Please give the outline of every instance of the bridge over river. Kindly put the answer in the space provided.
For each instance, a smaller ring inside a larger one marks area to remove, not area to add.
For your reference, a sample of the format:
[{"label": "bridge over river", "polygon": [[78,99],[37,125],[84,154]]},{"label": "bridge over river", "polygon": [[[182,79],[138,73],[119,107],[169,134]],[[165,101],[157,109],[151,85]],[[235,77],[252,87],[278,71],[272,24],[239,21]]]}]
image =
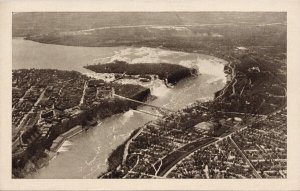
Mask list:
[{"label": "bridge over river", "polygon": [[136,109],[139,111],[143,113],[159,117],[163,117],[161,116],[174,112],[176,112],[167,108],[154,105],[143,102],[136,100],[125,97],[117,94],[114,94],[111,96],[116,97],[127,100],[133,102],[138,103],[145,106],[148,106],[158,111],[163,115],[158,115],[157,113],[153,113],[148,111],[142,110],[140,110]]}]

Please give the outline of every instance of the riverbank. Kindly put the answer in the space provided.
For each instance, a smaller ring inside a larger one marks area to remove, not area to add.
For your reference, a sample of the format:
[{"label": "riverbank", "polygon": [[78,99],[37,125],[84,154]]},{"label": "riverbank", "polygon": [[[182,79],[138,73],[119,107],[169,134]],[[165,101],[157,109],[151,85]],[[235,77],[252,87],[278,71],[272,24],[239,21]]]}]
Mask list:
[{"label": "riverbank", "polygon": [[[278,73],[278,69],[270,64],[270,60],[266,60],[254,55],[238,54],[234,57],[230,57],[228,64],[224,66],[224,71],[227,75],[227,85],[215,93],[215,99],[210,102],[195,105],[178,112],[176,115],[164,116],[160,122],[142,129],[142,133],[136,134],[135,141],[130,144],[130,152],[127,157],[122,159],[125,163],[120,163],[117,167],[100,178],[159,178],[164,176],[165,172],[186,156],[174,156],[173,153],[177,154],[174,150],[182,153],[181,148],[190,147],[190,152],[200,148],[194,148],[189,145],[191,140],[196,140],[207,136],[214,139],[212,142],[220,140],[238,132],[238,129],[247,128],[251,123],[255,124],[259,122],[257,116],[262,115],[268,116],[277,110],[282,110],[286,105],[286,84],[272,73]],[[209,131],[204,134],[198,132],[194,126],[204,121],[214,121],[213,131]],[[281,95],[271,97],[269,93],[271,91]],[[186,173],[191,171],[188,164],[185,168]],[[180,167],[177,173],[182,174],[182,167]],[[234,125],[229,123],[233,119]],[[191,176],[185,174],[186,178]],[[198,167],[194,167],[193,171]]]},{"label": "riverbank", "polygon": [[34,158],[33,160],[29,160],[22,171],[14,173],[14,177],[12,178],[16,178],[16,174],[20,174],[18,175],[25,178],[29,175],[36,172],[40,169],[48,165],[51,160],[55,158],[58,153],[58,151],[63,144],[68,140],[85,130],[81,127],[83,126],[78,125],[66,132],[58,136],[53,142],[49,151],[47,150],[46,150],[35,157]]},{"label": "riverbank", "polygon": [[[78,126],[86,126],[95,125],[96,121],[104,119],[113,115],[127,111],[131,108],[136,108],[138,104],[129,102],[126,100],[110,97],[110,93],[113,89],[117,94],[134,99],[142,102],[147,100],[147,97],[151,94],[150,89],[141,86],[128,84],[113,84],[110,86],[101,80],[93,80],[77,72],[73,72],[54,70],[14,70],[13,73],[18,80],[15,83],[17,92],[13,92],[16,96],[14,99],[15,108],[13,114],[14,118],[25,121],[27,123],[21,123],[16,127],[13,137],[18,144],[14,144],[13,151],[13,171],[14,177],[23,177],[27,174],[34,171],[47,163],[49,157],[45,152],[46,149],[55,153],[64,141],[64,140],[82,131]],[[30,104],[34,107],[29,115],[22,116],[18,111],[26,110]],[[34,87],[23,93],[21,93],[23,87]],[[21,81],[24,77],[28,79],[30,75],[31,82]],[[17,130],[21,130],[26,130],[19,136]],[[35,95],[31,99],[26,93]],[[70,81],[74,81],[76,77],[76,83],[69,84]],[[66,93],[63,93],[58,89],[64,89]],[[24,98],[18,97],[16,95],[23,95]],[[43,81],[38,80],[43,76]],[[59,100],[54,100],[55,95]],[[56,84],[57,80],[61,82]],[[87,93],[82,93],[86,91],[90,91]],[[98,90],[95,89],[95,84]],[[52,105],[55,107],[48,107]]]},{"label": "riverbank", "polygon": [[97,176],[97,178],[101,178],[115,169],[119,167],[122,162],[124,153],[126,146],[126,145],[136,134],[140,129],[141,128],[134,130],[130,135],[128,139],[127,139],[120,145],[114,150],[112,152],[109,156],[107,160],[108,164],[108,167],[107,172],[105,172]]},{"label": "riverbank", "polygon": [[82,132],[83,131],[83,127],[80,125],[78,125],[74,127],[68,131],[58,136],[53,142],[50,148],[50,151],[56,153],[65,141],[78,134]]},{"label": "riverbank", "polygon": [[[124,148],[123,150],[124,145],[122,143],[121,145],[117,147],[116,152],[113,152],[113,155],[109,156],[109,157],[107,160],[107,161],[110,165],[109,164],[109,168],[114,168],[113,163],[118,164],[118,162],[116,163],[120,158],[119,156],[120,152],[122,156]],[[153,98],[148,89],[136,93],[135,95],[131,95],[130,97],[132,97],[134,99],[144,101],[146,100],[146,97],[148,102],[150,98],[152,100]],[[66,139],[60,139],[59,137],[65,137],[63,133],[63,136],[59,136],[58,139],[58,143],[57,144],[55,140],[54,143],[55,145],[53,145],[50,149],[50,151],[52,147],[56,150],[51,150],[53,151],[49,153],[50,155],[50,159],[51,159],[56,156],[55,151],[59,150],[60,147]],[[104,116],[102,115],[110,112],[105,112],[101,111],[97,115],[97,109],[93,112],[90,113],[94,113],[94,117],[97,119],[105,119],[103,118]],[[103,106],[99,107],[100,108],[109,108],[106,106],[101,105]],[[135,108],[137,106],[131,105],[130,109],[131,108]],[[132,136],[133,136],[135,131],[133,131]],[[79,129],[80,132],[79,133],[83,131]],[[77,134],[76,131],[73,133]],[[118,103],[117,105],[120,107],[120,106]],[[68,134],[69,134],[69,132],[65,133]],[[106,118],[109,117],[108,115]],[[59,146],[56,147],[56,145],[57,145]],[[69,130],[72,131],[72,130],[73,129]],[[129,140],[131,137],[130,135],[130,137]]]},{"label": "riverbank", "polygon": [[[84,71],[76,69],[79,65],[82,69],[84,65],[83,63],[90,63],[86,60],[82,60],[80,56],[81,52],[83,54],[83,58],[87,58],[86,51],[89,56],[91,52],[94,52],[94,58],[92,54],[91,60],[93,60],[97,57],[104,57],[117,54],[121,48],[107,49],[114,53],[106,55],[106,49],[107,48],[101,48],[69,47],[54,45],[46,45],[25,40],[14,40],[14,47],[20,47],[16,50],[14,50],[15,55],[14,58],[21,56],[20,59],[14,60],[15,68],[20,62],[22,67],[25,65],[21,55],[24,53],[28,54],[27,50],[32,50],[32,52],[39,52],[39,54],[43,55],[50,52],[50,57],[54,57],[53,54],[57,55],[54,60],[48,59],[60,68],[62,62],[65,62],[65,58],[62,55],[76,54],[74,58],[76,60],[70,60],[75,66],[70,69],[81,72],[82,76],[77,80],[73,79],[79,73],[56,70],[43,69],[27,70],[22,69],[22,73],[16,72],[19,70],[14,70],[13,75],[16,73],[20,75],[20,79],[29,78],[30,77],[36,79],[45,79],[37,83],[43,88],[48,86],[54,86],[48,88],[44,97],[41,103],[43,103],[42,107],[52,100],[52,98],[50,99],[49,94],[58,93],[60,89],[63,89],[62,93],[68,97],[72,94],[76,93],[76,99],[72,98],[65,100],[60,99],[63,103],[67,101],[70,102],[62,107],[64,108],[69,107],[69,104],[75,105],[76,100],[80,101],[80,97],[84,91],[84,85],[86,80],[91,79],[99,79],[99,84],[103,83],[107,83],[105,76],[102,80],[92,75],[86,75],[86,73],[93,74],[97,74],[84,69]],[[143,92],[146,94],[151,91],[158,99],[150,101],[156,105],[160,105],[169,104],[166,106],[176,110],[179,108],[175,105],[181,105],[180,107],[190,103],[190,101],[197,97],[208,97],[212,95],[211,90],[216,88],[218,89],[223,85],[220,81],[210,84],[206,84],[206,80],[215,79],[215,75],[210,73],[212,71],[216,71],[211,69],[208,71],[203,70],[204,74],[199,76],[196,78],[186,78],[179,81],[174,88],[167,88],[162,80],[157,79],[155,75],[151,75],[151,82],[142,82],[138,79],[121,79],[112,84],[115,89],[115,93],[127,97],[134,95],[135,92],[142,90],[133,85],[143,86],[146,91]],[[141,48],[137,49],[133,48],[124,48],[124,51],[133,51],[133,54],[138,55],[137,53],[145,49],[150,54],[154,53],[158,55],[170,55],[171,60],[166,62],[181,64],[189,68],[190,64],[196,62],[204,68],[210,63],[215,67],[219,62],[213,60],[205,57],[201,61],[202,57],[198,60],[199,57],[193,54],[185,54],[177,52],[166,52],[160,49],[155,49]],[[87,100],[89,105],[86,109],[94,104],[97,104],[97,100],[95,100],[94,95],[97,94],[97,89],[92,87],[86,89],[87,93],[84,95],[93,95],[92,97],[88,96],[84,96],[84,101]],[[59,134],[65,132],[58,129],[65,129],[57,125],[52,128],[47,122],[45,128],[37,127],[47,134],[47,129],[51,128],[57,132],[51,135],[51,140],[54,140]],[[111,105],[112,104],[104,105],[102,103],[102,108],[106,108],[98,114],[102,119],[114,115],[108,108],[118,108]],[[37,57],[28,56],[30,59],[25,62],[29,64],[31,69],[37,66],[44,68],[49,66],[47,65],[30,65],[34,62],[39,63],[44,63]],[[70,76],[71,80],[77,83],[68,83],[67,88],[63,88],[64,82]],[[124,109],[117,112],[122,113],[128,110],[126,104],[122,102],[121,105],[124,105]],[[177,62],[174,62],[176,55],[185,56]],[[62,113],[57,110],[54,114],[58,115],[59,119],[62,119]],[[181,98],[183,92],[189,92],[183,101]],[[70,126],[73,122],[68,122],[64,119],[64,125]],[[144,96],[142,92],[139,97],[133,98],[143,100]],[[63,118],[69,118],[69,115],[77,111],[70,110],[69,114]],[[199,90],[195,91],[193,83],[196,83]],[[51,141],[48,141],[48,150],[51,146]],[[207,88],[211,89],[208,91],[199,91]],[[141,120],[148,118],[148,116],[143,116]],[[132,120],[136,123],[140,124],[140,121]],[[88,115],[95,113],[95,109]],[[220,67],[216,67],[215,69],[222,68],[222,64]],[[56,76],[59,79],[51,79]],[[136,128],[134,124],[129,126]],[[130,132],[135,129],[129,128]],[[51,50],[58,50],[55,52],[51,52]],[[209,72],[209,76],[204,72]],[[24,84],[19,84],[21,88]],[[136,114],[133,116],[138,116],[141,114]],[[128,108],[134,108],[132,105]],[[51,46],[55,46],[55,48],[51,48]],[[192,62],[188,62],[190,58]],[[88,77],[89,78],[83,78],[83,76]],[[132,85],[124,85],[128,83]],[[14,88],[14,90],[18,90],[18,88]],[[72,91],[72,89],[76,89],[76,91]],[[105,132],[105,134],[109,134],[109,132]],[[51,110],[48,115],[51,115]],[[103,56],[101,52],[105,53]],[[47,121],[52,120],[48,118]],[[32,55],[37,55],[36,53]],[[179,102],[175,100],[180,100]]]},{"label": "riverbank", "polygon": [[[187,64],[191,63],[192,66],[194,63],[199,65],[204,73],[196,78],[188,78],[184,79],[177,83],[175,87],[171,89],[166,87],[163,81],[158,79],[150,82],[141,82],[139,85],[146,87],[151,90],[159,99],[152,102],[156,105],[165,105],[176,110],[188,104],[193,100],[197,100],[200,96],[206,98],[213,95],[211,91],[215,88],[219,89],[223,86],[222,81],[216,81],[215,77],[219,77],[219,72],[215,73],[220,67],[220,71],[223,67],[222,63],[219,66],[219,62],[211,59],[212,58],[207,58],[207,61],[201,59],[197,60],[198,57],[193,54],[185,55],[186,56],[190,56],[192,57],[187,59],[194,59],[190,62],[184,62]],[[126,85],[126,89],[131,91],[124,91],[120,89],[125,86],[122,82],[127,80],[126,79],[122,80],[119,80],[117,86],[114,86],[117,94],[120,94],[117,92],[119,88],[125,97],[132,96],[134,92],[134,86],[130,85]],[[106,118],[113,115],[110,110],[104,110],[99,113],[100,117]],[[113,106],[107,105],[102,105],[101,108],[118,108]],[[91,87],[89,92],[91,95],[98,92]],[[111,148],[114,149],[121,144],[118,140],[117,145]],[[165,55],[164,51],[161,53],[156,53],[159,55]],[[210,63],[214,68],[214,70],[210,70]],[[92,99],[88,98],[92,106],[93,103]],[[175,52],[174,55],[181,55],[181,53]],[[204,92],[202,90],[208,88],[209,85],[209,90]],[[134,120],[133,119],[134,123],[138,123],[141,121]],[[42,76],[47,77],[48,71]],[[121,113],[127,110],[126,108],[122,111],[118,111]],[[209,75],[205,74],[205,72],[209,72]],[[135,129],[127,128],[131,131]],[[149,87],[153,85],[154,89]],[[82,89],[76,92],[84,91]],[[95,113],[96,109],[94,111],[89,113]],[[148,90],[143,92],[146,93],[150,90]],[[186,97],[182,100],[182,96]],[[49,44],[44,46],[49,47]],[[177,62],[176,62],[176,64],[182,64]],[[123,121],[121,125],[123,128]],[[136,51],[142,50],[141,48]],[[157,51],[161,51],[159,48]],[[218,68],[214,66],[218,65]],[[208,82],[214,80],[214,82]],[[130,81],[125,83],[131,83]],[[108,153],[112,153],[109,150]],[[101,169],[100,172],[104,172]],[[148,51],[153,51],[152,49]],[[212,85],[214,87],[211,89]],[[141,98],[143,97],[141,93]],[[73,48],[70,50],[73,51]],[[81,85],[76,87],[80,87]],[[179,107],[176,105],[180,105]],[[106,132],[106,134],[110,132]],[[69,49],[69,47],[66,48]]]},{"label": "riverbank", "polygon": [[[40,169],[49,164],[49,161],[56,157],[58,151],[64,142],[92,127],[91,126],[87,127],[87,126],[83,128],[82,125],[78,125],[77,122],[74,127],[68,128],[69,130],[62,134],[58,134],[58,135],[52,142],[47,145],[51,145],[49,150],[40,150],[36,152],[41,153],[32,157],[26,163],[23,168],[14,170],[14,178],[26,178],[27,175],[35,172]],[[100,106],[92,111],[89,112],[84,119],[80,120],[73,119],[72,121],[76,121],[80,124],[87,124],[85,119],[90,118],[94,118],[94,120],[103,120],[117,114],[122,113],[128,111],[132,107],[134,108],[138,106],[137,102],[133,104],[131,103],[123,103],[123,105],[120,101],[116,102],[114,107],[103,107]],[[141,99],[141,101],[145,100],[148,95],[143,92],[139,92],[139,93],[133,96],[133,97]],[[88,114],[91,117],[87,117]],[[115,108],[111,110],[110,108]]]},{"label": "riverbank", "polygon": [[[162,121],[166,122],[168,118],[173,118],[174,116],[178,117],[180,116],[191,121],[186,121],[187,125],[195,124],[199,123],[192,117],[199,117],[193,113],[199,109],[203,110],[203,108],[206,112],[207,117],[212,115],[209,110],[212,109],[202,105],[199,101],[189,105],[175,112],[158,119],[150,122],[135,130],[128,139],[119,146],[110,154],[108,162],[109,168],[108,166],[108,171],[98,176],[97,178],[124,178],[125,174],[130,172],[134,167],[130,170],[130,163],[137,159],[131,158],[127,159],[129,146],[133,138],[136,139],[145,129],[149,128],[153,128],[153,124],[158,124],[162,123]],[[234,75],[236,69],[232,68],[228,73],[227,68],[230,66],[231,62],[224,64],[224,73],[230,76]],[[147,145],[150,143],[144,140],[142,143]],[[173,160],[174,156],[169,156],[170,160]],[[193,147],[189,148],[190,146],[186,145],[189,149],[195,149]],[[209,142],[213,140],[212,138],[208,138]],[[219,91],[221,91],[227,88],[226,86]],[[153,132],[158,132],[159,130],[158,128]],[[153,139],[159,142],[159,141],[155,139],[158,139],[153,137]],[[127,152],[126,157],[123,153]],[[150,124],[149,127],[147,127],[147,124]],[[148,179],[150,177],[144,176]],[[206,104],[210,104],[207,101]],[[167,158],[163,160],[169,160]],[[217,98],[215,97],[213,101]],[[150,134],[152,133],[150,129]],[[218,91],[214,93],[216,94]],[[148,170],[150,169],[145,168]]]},{"label": "riverbank", "polygon": [[[216,99],[200,103],[195,106],[182,110],[178,105],[185,106],[194,101],[209,95],[199,94],[198,90],[204,92],[211,92],[214,83],[222,83],[218,82],[209,83],[209,79],[203,78],[205,74],[198,77],[181,80],[177,85],[184,81],[183,86],[190,87],[174,91],[154,104],[181,111],[169,116],[166,116],[156,124],[149,125],[131,141],[126,140],[131,131],[139,128],[148,121],[131,111],[112,119],[106,124],[107,130],[82,136],[69,152],[64,153],[56,160],[60,161],[48,168],[48,172],[37,177],[44,178],[94,178],[96,173],[102,173],[107,167],[104,163],[111,151],[115,150],[109,162],[111,166],[116,169],[109,171],[115,174],[111,178],[161,178],[157,176],[163,165],[163,158],[167,159],[173,165],[172,161],[176,162],[176,157],[170,154],[183,146],[206,135],[195,126],[204,121],[212,123],[214,128],[206,134],[213,137],[220,136],[224,130],[231,133],[239,129],[239,122],[256,121],[258,115],[267,115],[271,112],[286,105],[286,15],[279,26],[266,24],[271,22],[263,15],[254,14],[251,23],[242,19],[224,19],[232,23],[228,25],[208,26],[203,27],[193,26],[178,28],[171,30],[157,26],[153,27],[132,28],[124,27],[99,29],[94,26],[87,30],[57,31],[53,33],[39,31],[38,35],[27,33],[29,39],[51,44],[60,44],[76,46],[126,46],[131,48],[125,48],[115,52],[111,49],[101,48],[111,53],[103,55],[91,53],[94,48],[85,48],[58,46],[48,45],[49,49],[44,54],[27,47],[19,58],[19,63],[24,63],[24,59],[30,52],[43,58],[30,59],[29,64],[36,60],[36,66],[49,67],[44,60],[48,60],[55,68],[59,68],[63,65],[72,68],[77,62],[83,71],[82,64],[91,64],[78,59],[77,55],[85,54],[95,64],[97,59],[102,63],[108,63],[114,60],[122,60],[128,63],[147,63],[151,62],[160,63],[189,64],[193,66],[205,62],[197,53],[212,55],[232,63],[233,68],[237,70],[236,75],[228,75],[227,85],[214,90]],[[67,105],[75,105],[76,101],[70,95],[80,92],[89,93],[88,106],[97,104],[96,98],[103,89],[108,97],[113,92],[111,87],[89,86],[83,89],[81,82],[79,88],[74,91],[63,92],[65,88],[59,87],[57,93],[67,98]],[[247,145],[244,140],[251,140],[253,144],[263,145],[268,149],[271,142],[261,144],[265,138],[257,140],[251,138],[249,132],[237,137],[236,142],[244,149]],[[194,172],[199,176],[201,169],[194,169],[203,159],[202,154],[194,159],[198,163],[181,167],[178,178],[185,172],[192,178]],[[207,160],[210,172],[230,169],[230,166],[218,169],[219,165],[215,166],[215,162],[222,164],[226,163],[226,157],[217,157],[212,164],[211,160]],[[107,109],[103,109],[100,116],[108,116],[113,112],[109,110],[117,104],[115,103],[110,105],[104,105]],[[280,125],[271,124],[263,127],[278,127],[286,131],[286,118],[282,117]],[[73,59],[69,62],[65,57],[54,64],[58,55],[66,55]],[[182,52],[191,52],[194,54],[184,54],[164,51],[160,49],[176,50]],[[257,164],[257,170],[264,170],[269,164]],[[211,65],[211,61],[207,61],[208,71],[216,73]],[[24,136],[26,143],[38,135],[31,136]],[[140,48],[136,51],[133,47],[155,47],[155,49]],[[207,89],[200,85],[204,83],[211,84]],[[120,161],[125,161],[124,166],[117,166]],[[53,50],[59,50],[56,54],[48,54]],[[39,44],[37,50],[41,49],[45,45]],[[274,144],[274,148],[279,148],[280,144]],[[206,158],[211,158],[212,155],[206,154]],[[205,19],[205,23],[210,23],[209,19]],[[198,69],[202,72],[206,72],[206,69]],[[126,95],[131,95],[132,91],[128,91]],[[40,90],[35,92],[45,92],[42,88]],[[208,178],[209,170],[205,169]],[[195,80],[192,84],[187,80]],[[267,156],[277,155],[275,152]],[[64,53],[63,49],[69,50],[73,49]],[[278,130],[278,135],[284,134]],[[286,170],[286,164],[281,164]],[[145,77],[142,81],[148,81]],[[75,79],[72,83],[78,83]],[[30,94],[32,98],[36,94]],[[58,129],[56,133],[62,133]],[[25,24],[27,29],[29,23]],[[273,160],[267,157],[268,161]],[[195,54],[199,59],[195,59]],[[49,59],[44,55],[48,55]]]}]

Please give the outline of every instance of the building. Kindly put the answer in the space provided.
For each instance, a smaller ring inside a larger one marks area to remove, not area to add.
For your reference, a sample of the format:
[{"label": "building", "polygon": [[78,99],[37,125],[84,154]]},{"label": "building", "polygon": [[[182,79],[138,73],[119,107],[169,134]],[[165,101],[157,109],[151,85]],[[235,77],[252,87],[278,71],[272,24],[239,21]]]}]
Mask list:
[{"label": "building", "polygon": [[214,126],[212,123],[208,122],[202,122],[194,126],[196,131],[203,133],[208,132],[212,130]]}]

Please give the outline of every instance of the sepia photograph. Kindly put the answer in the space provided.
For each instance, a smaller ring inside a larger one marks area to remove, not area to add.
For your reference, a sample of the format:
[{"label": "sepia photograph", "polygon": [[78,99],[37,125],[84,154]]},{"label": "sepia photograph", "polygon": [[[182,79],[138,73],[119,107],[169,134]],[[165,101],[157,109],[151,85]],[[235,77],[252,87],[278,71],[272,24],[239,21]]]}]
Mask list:
[{"label": "sepia photograph", "polygon": [[16,178],[192,178],[205,179],[258,178],[286,178],[287,174],[286,71],[286,12],[166,12],[101,12],[94,13],[82,12],[32,12],[28,13],[14,12],[12,18],[12,176]]},{"label": "sepia photograph", "polygon": [[[1,128],[9,129],[6,138],[8,142],[6,160],[10,169],[7,176],[12,181],[37,181],[40,187],[41,181],[62,180],[113,181],[124,179],[131,181],[140,180],[150,183],[150,179],[165,181],[195,181],[205,186],[204,180],[214,184],[223,179],[252,181],[270,181],[287,183],[288,178],[295,176],[295,169],[290,170],[289,166],[297,167],[290,159],[292,155],[288,155],[288,150],[293,149],[288,143],[294,142],[294,147],[299,137],[288,135],[288,116],[297,114],[295,109],[288,109],[288,77],[297,78],[288,72],[287,61],[295,61],[299,58],[289,59],[288,11],[256,10],[201,10],[197,11],[159,10],[152,11],[142,10],[129,11],[115,10],[98,11],[76,10],[47,10],[35,9],[28,11],[16,9],[10,12],[10,40],[5,41],[10,45],[11,54],[5,54],[11,61],[11,67],[6,74],[10,80],[5,84],[9,89],[8,96],[10,100],[5,103],[11,110],[1,111],[1,120],[9,116],[8,124],[1,123]],[[289,129],[299,128],[294,125]],[[289,100],[297,98],[289,96]],[[294,149],[292,152],[299,157]],[[0,154],[4,156],[3,149]]]}]

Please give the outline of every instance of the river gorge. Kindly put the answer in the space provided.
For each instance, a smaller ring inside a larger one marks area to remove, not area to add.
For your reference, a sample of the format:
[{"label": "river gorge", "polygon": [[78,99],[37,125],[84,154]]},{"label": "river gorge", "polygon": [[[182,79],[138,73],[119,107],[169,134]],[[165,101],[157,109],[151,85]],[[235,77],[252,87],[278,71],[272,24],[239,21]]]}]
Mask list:
[{"label": "river gorge", "polygon": [[[194,53],[190,53],[171,51],[158,48],[138,47],[77,47],[38,43],[20,38],[13,38],[13,69],[34,68],[68,70],[74,70],[96,78],[103,78],[109,80],[109,74],[105,77],[88,70],[83,67],[89,64],[98,63],[105,63],[117,60],[122,60],[132,64],[139,63],[156,63],[163,62],[182,65],[189,67],[197,68],[200,74],[196,77],[192,77],[186,78],[180,81],[172,88],[167,88],[162,80],[158,79],[150,82],[140,83],[142,85],[149,87],[151,90],[151,94],[156,96],[155,100],[147,101],[153,105],[160,106],[173,110],[178,110],[196,101],[206,101],[214,98],[214,93],[224,87],[226,77],[223,70],[226,61],[213,57]],[[65,142],[60,148],[56,156],[46,166],[34,173],[28,175],[26,178],[95,178],[106,171],[108,167],[107,160],[112,151],[125,141],[133,131],[149,121],[155,119],[155,117],[135,110],[130,110],[124,113],[115,115],[99,122],[97,126],[91,128],[87,131],[77,135]],[[139,106],[137,110],[145,110],[153,113],[152,109],[146,106]],[[124,80],[120,83],[132,83],[132,82]]]}]

